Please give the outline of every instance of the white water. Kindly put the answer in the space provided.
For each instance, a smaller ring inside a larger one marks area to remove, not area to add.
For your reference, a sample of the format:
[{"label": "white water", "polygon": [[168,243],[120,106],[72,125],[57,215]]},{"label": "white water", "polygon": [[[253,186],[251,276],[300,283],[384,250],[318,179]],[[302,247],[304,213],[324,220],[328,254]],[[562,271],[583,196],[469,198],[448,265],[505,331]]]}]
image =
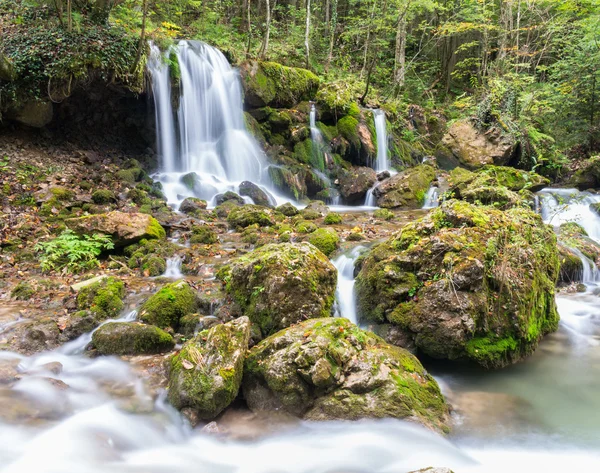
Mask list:
[{"label": "white water", "polygon": [[367,191],[365,198],[365,204],[363,204],[367,207],[377,207],[377,204],[376,199],[374,195],[374,190],[377,185],[377,183]]},{"label": "white water", "polygon": [[356,246],[349,252],[341,255],[332,261],[337,270],[336,307],[336,315],[347,319],[356,324],[358,323],[357,318],[356,298],[354,286],[355,287],[354,266],[357,259],[365,248],[362,246]]},{"label": "white water", "polygon": [[553,189],[547,188],[539,192],[542,218],[545,222],[557,227],[564,223],[571,222],[577,223],[585,229],[589,237],[600,242],[600,219],[597,213],[590,209],[590,204],[596,203],[600,203],[600,195],[596,195],[585,192],[580,192],[575,189]]},{"label": "white water", "polygon": [[424,209],[429,209],[434,208],[439,206],[439,189],[435,186],[431,186],[428,190],[425,197],[424,203],[422,207]]},{"label": "white water", "polygon": [[166,268],[165,272],[161,277],[169,278],[174,279],[180,279],[184,277],[181,271],[182,262],[182,258],[177,255],[166,259]]},{"label": "white water", "polygon": [[374,169],[378,172],[389,170],[390,166],[388,160],[388,145],[387,124],[385,112],[379,109],[373,109],[372,112],[374,117],[374,121],[376,133],[377,147],[377,155]]},{"label": "white water", "polygon": [[[256,183],[273,195],[278,204],[290,200],[273,193],[266,169],[266,157],[254,139],[246,130],[243,112],[241,84],[237,71],[231,67],[222,53],[216,49],[198,41],[181,41],[173,50],[177,58],[181,72],[179,106],[177,111],[173,111],[170,76],[167,65],[156,47],[152,45],[152,57],[148,63],[154,96],[159,154],[161,162],[161,172],[154,177],[161,182],[169,204],[177,207],[186,196],[194,196],[212,202],[214,195],[230,190],[236,191],[241,182],[246,180]],[[190,171],[196,174],[193,189],[189,189],[180,179]],[[164,53],[165,57],[172,53],[171,50]]]}]

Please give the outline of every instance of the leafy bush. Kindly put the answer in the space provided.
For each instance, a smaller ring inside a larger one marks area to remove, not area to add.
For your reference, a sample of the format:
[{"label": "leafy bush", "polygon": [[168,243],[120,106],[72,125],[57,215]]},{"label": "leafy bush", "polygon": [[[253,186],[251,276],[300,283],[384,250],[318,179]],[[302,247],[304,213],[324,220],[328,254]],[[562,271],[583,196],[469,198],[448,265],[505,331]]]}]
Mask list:
[{"label": "leafy bush", "polygon": [[114,249],[114,245],[110,237],[103,234],[95,234],[91,236],[86,235],[80,236],[70,230],[66,230],[56,238],[50,241],[38,243],[35,247],[36,251],[41,252],[40,261],[41,267],[43,271],[57,270],[55,271],[63,270],[74,273],[93,268],[99,265],[97,258],[104,250]]}]

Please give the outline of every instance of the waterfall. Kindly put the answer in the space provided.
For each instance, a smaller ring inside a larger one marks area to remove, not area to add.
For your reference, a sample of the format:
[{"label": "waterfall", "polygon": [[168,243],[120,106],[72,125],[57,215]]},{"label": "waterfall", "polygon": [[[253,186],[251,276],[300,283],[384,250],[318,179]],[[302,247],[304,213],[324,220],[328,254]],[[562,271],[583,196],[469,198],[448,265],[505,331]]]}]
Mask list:
[{"label": "waterfall", "polygon": [[575,189],[551,189],[547,188],[539,192],[542,217],[545,223],[558,227],[563,223],[574,222],[584,228],[590,238],[600,242],[600,215],[590,208],[590,204],[600,203],[600,195],[596,195],[586,192],[580,192]]},{"label": "waterfall", "polygon": [[316,107],[312,103],[309,116],[309,122],[311,138],[313,165],[317,167],[322,172],[325,168],[325,154],[324,150],[325,144],[322,134],[316,124]]},{"label": "waterfall", "polygon": [[[241,84],[237,71],[231,67],[224,55],[215,48],[197,41],[181,41],[177,46],[162,54],[155,45],[148,63],[154,96],[158,147],[161,171],[155,178],[163,184],[163,189],[169,203],[176,206],[188,195],[210,200],[218,193],[237,189],[240,182],[247,180],[268,187],[270,183],[266,169],[266,157],[252,136],[246,131],[243,109]],[[180,72],[180,94],[178,111],[173,110],[169,69],[166,64],[173,55],[177,58]],[[275,197],[277,203],[287,200]]]},{"label": "waterfall", "polygon": [[182,258],[177,255],[166,259],[166,268],[165,272],[160,276],[162,277],[174,279],[180,279],[184,276],[181,271],[182,262]]},{"label": "waterfall", "polygon": [[357,312],[355,292],[354,285],[355,287],[354,267],[357,259],[364,248],[363,246],[357,246],[348,253],[341,255],[332,262],[336,268],[338,276],[337,280],[336,299],[336,315],[347,319],[356,324],[357,322]]},{"label": "waterfall", "polygon": [[365,197],[365,201],[364,205],[368,207],[376,207],[377,203],[376,199],[374,195],[374,190],[377,186],[378,182],[375,185],[368,190]]},{"label": "waterfall", "polygon": [[422,207],[424,209],[429,209],[433,208],[438,207],[439,203],[439,189],[435,186],[431,186],[428,190],[425,196],[424,203]]},{"label": "waterfall", "polygon": [[378,172],[389,170],[388,155],[388,145],[387,124],[385,112],[379,109],[373,109],[372,112],[374,117],[374,121],[376,133],[377,147],[377,156],[374,169]]},{"label": "waterfall", "polygon": [[583,271],[582,269],[581,282],[586,283],[594,283],[599,281],[600,277],[600,271],[594,262],[586,256],[578,249],[573,247],[568,248],[581,260]]}]

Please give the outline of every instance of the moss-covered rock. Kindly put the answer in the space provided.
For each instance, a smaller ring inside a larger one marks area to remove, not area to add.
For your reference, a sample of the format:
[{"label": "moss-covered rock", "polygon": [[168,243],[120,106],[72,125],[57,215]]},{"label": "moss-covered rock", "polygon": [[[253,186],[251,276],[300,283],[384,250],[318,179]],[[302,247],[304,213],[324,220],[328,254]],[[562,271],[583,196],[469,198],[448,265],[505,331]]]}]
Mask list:
[{"label": "moss-covered rock", "polygon": [[21,281],[13,288],[10,294],[11,297],[17,300],[23,300],[23,301],[31,299],[35,295],[35,290],[31,284],[25,281]]},{"label": "moss-covered rock", "polygon": [[98,205],[103,205],[111,203],[116,201],[116,198],[113,192],[107,189],[98,189],[92,193],[91,197],[93,202]]},{"label": "moss-covered rock", "polygon": [[296,223],[295,228],[297,232],[303,234],[307,234],[312,233],[318,229],[317,225],[310,221],[306,220],[301,220]]},{"label": "moss-covered rock", "polygon": [[378,209],[374,211],[373,216],[375,218],[384,220],[388,221],[394,218],[394,213],[388,209],[382,208],[383,209]]},{"label": "moss-covered rock", "polygon": [[170,365],[168,399],[176,409],[192,408],[201,419],[212,419],[230,404],[237,396],[242,380],[244,360],[250,337],[250,320],[246,317],[242,317],[228,323],[217,325],[200,333],[193,339],[185,343],[179,353],[172,357]]},{"label": "moss-covered rock", "polygon": [[118,279],[113,277],[109,277],[87,286],[80,289],[77,296],[77,306],[79,310],[88,310],[95,316],[96,320],[100,320],[117,317],[124,308],[123,300],[125,296],[125,290],[123,282]]},{"label": "moss-covered rock", "polygon": [[347,203],[352,204],[360,202],[362,204],[368,191],[377,181],[377,177],[376,173],[372,168],[366,167],[352,167],[351,169],[343,174],[339,180],[340,184],[340,193]]},{"label": "moss-covered rock", "polygon": [[193,215],[200,211],[204,211],[207,207],[207,201],[200,199],[191,197],[187,197],[189,198],[184,199],[179,208],[180,211],[184,213]]},{"label": "moss-covered rock", "polygon": [[111,236],[115,247],[122,247],[130,245],[144,239],[163,239],[167,236],[164,229],[156,219],[149,215],[141,213],[127,213],[115,211],[104,214],[99,214],[65,220],[67,227],[80,234],[92,235],[96,233],[103,233]]},{"label": "moss-covered rock", "polygon": [[575,187],[581,190],[595,189],[600,187],[600,155],[592,157],[583,163],[583,164],[568,181],[568,185]]},{"label": "moss-covered rock", "polygon": [[240,306],[253,323],[259,326],[264,336],[302,320],[315,317],[324,317],[330,314],[333,303],[336,284],[337,271],[325,255],[309,243],[282,243],[265,245],[235,260],[219,271],[218,275],[226,284],[226,290]]},{"label": "moss-covered rock", "polygon": [[446,424],[448,410],[438,385],[413,355],[401,348],[390,345],[373,333],[362,331],[345,318],[325,318],[305,321],[272,335],[250,350],[245,363],[243,390],[247,403],[252,410],[283,410],[305,419],[316,420],[376,418],[392,417],[414,421],[439,431],[448,431]]},{"label": "moss-covered rock", "polygon": [[336,231],[330,228],[320,228],[310,234],[308,241],[320,250],[324,254],[329,257],[334,252],[339,248],[339,242],[340,238]]},{"label": "moss-covered rock", "polygon": [[374,189],[373,193],[377,200],[377,205],[384,208],[413,207],[421,207],[424,201],[426,193],[436,176],[436,170],[432,166],[425,164],[412,167],[384,181]]},{"label": "moss-covered rock", "polygon": [[173,337],[166,332],[157,327],[136,322],[110,322],[99,327],[92,335],[92,343],[99,353],[106,355],[130,355],[153,354],[161,353],[171,350],[175,344]]},{"label": "moss-covered rock", "polygon": [[296,216],[299,212],[297,208],[293,205],[288,202],[276,208],[276,212],[277,211],[288,217]]},{"label": "moss-covered rock", "polygon": [[205,225],[197,225],[192,227],[192,235],[190,239],[190,243],[195,244],[212,244],[218,242],[218,237],[216,233],[213,228],[209,225],[203,224]]},{"label": "moss-covered rock", "polygon": [[197,306],[196,293],[186,281],[179,281],[174,283],[166,285],[148,299],[140,308],[139,317],[142,321],[163,328],[171,327],[177,331],[180,318],[184,316],[195,312]]},{"label": "moss-covered rock", "polygon": [[[575,222],[567,222],[560,225],[558,229],[559,238],[561,246],[565,248],[561,252],[561,257],[566,260],[561,262],[561,279],[565,271],[570,272],[573,277],[570,281],[581,280],[584,268],[583,264],[587,264],[591,267],[586,269],[592,269],[591,265],[596,264],[600,264],[600,245],[594,240],[590,238],[584,228]],[[574,258],[578,259],[580,269],[579,273],[575,273],[568,271],[569,265],[572,270],[575,264],[573,260]],[[586,257],[588,261],[582,262]]]},{"label": "moss-covered rock", "polygon": [[279,107],[291,107],[304,100],[311,100],[317,91],[320,82],[318,77],[313,73],[305,69],[289,67],[273,62],[248,61],[239,66],[245,93],[245,101],[252,107],[263,107],[269,105]]},{"label": "moss-covered rock", "polygon": [[272,212],[265,208],[257,205],[246,205],[234,208],[228,213],[227,220],[230,226],[234,228],[244,228],[250,225],[256,224],[262,227],[270,226],[274,224],[274,220],[272,216]]},{"label": "moss-covered rock", "polygon": [[333,212],[329,212],[325,217],[324,222],[326,225],[330,225],[341,224],[343,221],[342,217],[340,214]]},{"label": "moss-covered rock", "polygon": [[408,225],[390,239],[374,248],[365,259],[356,280],[356,287],[359,312],[367,320],[380,323],[388,322],[399,326],[414,342],[419,349],[432,357],[453,359],[466,358],[488,368],[498,368],[517,361],[533,352],[542,337],[557,328],[559,319],[554,299],[554,288],[559,274],[559,261],[555,235],[536,213],[524,208],[512,208],[505,212],[489,207],[477,206],[451,199],[425,217]]},{"label": "moss-covered rock", "polygon": [[166,240],[159,240],[155,239],[147,240],[143,239],[137,243],[128,246],[124,248],[123,253],[128,257],[127,264],[130,269],[140,269],[143,274],[151,277],[158,276],[164,273],[166,269],[166,259],[174,256],[179,249],[177,245]]},{"label": "moss-covered rock", "polygon": [[268,195],[260,187],[253,183],[249,181],[243,181],[239,186],[239,195],[244,196],[250,197],[255,204],[261,206],[268,207],[272,207]]},{"label": "moss-covered rock", "polygon": [[309,220],[314,220],[326,216],[329,212],[329,208],[321,201],[311,201],[305,208],[300,211],[300,213],[304,219]]}]

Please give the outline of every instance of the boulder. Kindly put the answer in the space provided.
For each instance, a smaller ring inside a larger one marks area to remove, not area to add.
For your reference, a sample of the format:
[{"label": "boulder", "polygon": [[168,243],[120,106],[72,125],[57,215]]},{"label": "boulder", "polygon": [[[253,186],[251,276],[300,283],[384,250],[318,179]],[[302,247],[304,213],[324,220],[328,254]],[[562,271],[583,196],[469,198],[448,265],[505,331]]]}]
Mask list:
[{"label": "boulder", "polygon": [[329,208],[321,201],[311,201],[305,208],[300,211],[300,213],[304,219],[310,220],[314,220],[326,216],[329,212]]},{"label": "boulder", "polygon": [[404,349],[390,345],[375,334],[361,330],[345,318],[322,318],[305,321],[268,337],[250,350],[246,359],[243,384],[243,393],[250,409],[254,411],[271,410],[283,410],[307,420],[356,420],[364,418],[398,418],[420,423],[437,431],[448,431],[446,424],[448,409],[436,381],[429,375],[416,358]]},{"label": "boulder", "polygon": [[367,192],[374,185],[377,180],[377,174],[372,168],[366,167],[354,167],[340,177],[340,192],[345,201],[350,204],[359,203],[363,203]]},{"label": "boulder", "polygon": [[[591,277],[591,273],[594,264],[596,265],[600,264],[600,245],[594,240],[590,238],[584,228],[575,222],[567,222],[560,225],[558,232],[560,243],[559,247],[561,264],[560,271],[560,281],[567,283],[581,281],[583,277]],[[584,269],[584,264],[588,266]]]},{"label": "boulder", "polygon": [[253,183],[249,181],[243,181],[239,186],[239,195],[244,196],[250,197],[255,204],[261,206],[268,207],[272,207],[268,196],[260,187]]},{"label": "boulder", "polygon": [[322,253],[329,257],[338,249],[340,240],[339,236],[335,230],[330,228],[319,228],[310,234],[308,241],[313,245],[319,249]]},{"label": "boulder", "polygon": [[296,216],[299,212],[297,208],[292,204],[288,202],[276,208],[277,211],[288,217]]},{"label": "boulder", "polygon": [[226,202],[231,201],[235,202],[239,205],[244,205],[245,203],[244,199],[236,193],[231,191],[226,192],[215,196],[215,203],[217,206],[221,205]]},{"label": "boulder", "polygon": [[432,182],[436,177],[436,172],[435,168],[429,165],[419,165],[408,169],[384,181],[374,189],[373,194],[376,197],[378,206],[385,208],[412,207],[413,208],[422,206],[427,192]]},{"label": "boulder", "polygon": [[124,308],[123,300],[125,296],[125,290],[123,282],[111,276],[83,286],[79,288],[77,296],[77,306],[79,310],[90,311],[96,321],[117,317]]},{"label": "boulder", "polygon": [[338,136],[333,139],[332,143],[332,150],[341,155],[353,164],[361,166],[367,166],[373,159],[376,155],[376,150],[372,135],[366,123],[361,119],[358,107],[356,107],[356,114],[350,114],[340,119],[337,123]]},{"label": "boulder", "polygon": [[318,77],[313,73],[305,69],[283,66],[277,63],[260,61],[248,61],[241,64],[239,68],[245,93],[245,101],[248,106],[255,108],[269,106],[284,108],[290,108],[304,100],[311,100],[316,93],[320,82]]},{"label": "boulder", "polygon": [[600,187],[600,155],[598,156],[594,156],[583,162],[581,166],[571,177],[567,182],[567,186],[571,186],[583,191],[590,189],[595,189]]},{"label": "boulder", "polygon": [[141,213],[127,213],[116,211],[103,214],[97,214],[83,217],[68,219],[65,222],[67,227],[80,234],[92,235],[96,233],[103,233],[111,236],[115,247],[124,247],[132,244],[144,239],[164,239],[166,236],[166,232],[156,219],[149,215]]},{"label": "boulder", "polygon": [[337,271],[325,255],[309,243],[282,243],[265,245],[233,261],[219,271],[218,275],[226,284],[226,290],[241,307],[245,315],[260,328],[263,337],[304,319],[329,316],[333,305],[337,275]]},{"label": "boulder", "polygon": [[201,199],[190,197],[186,197],[180,205],[179,210],[184,213],[189,214],[193,214],[199,211],[207,209],[207,202]]},{"label": "boulder", "polygon": [[99,353],[103,355],[135,355],[156,354],[165,352],[171,350],[175,344],[173,337],[166,332],[157,327],[136,322],[110,322],[99,327],[92,335],[92,343]]},{"label": "boulder", "polygon": [[227,215],[227,220],[230,226],[234,228],[244,228],[256,224],[262,227],[270,226],[274,224],[271,211],[261,206],[249,204],[246,205],[232,208]]},{"label": "boulder", "polygon": [[442,143],[456,159],[460,165],[470,169],[476,169],[488,164],[505,165],[511,161],[517,149],[517,144],[514,139],[507,135],[498,127],[491,127],[486,131],[478,130],[470,120],[459,120],[452,124],[442,139]]},{"label": "boulder", "polygon": [[43,128],[51,122],[53,118],[53,104],[49,101],[44,101],[32,100],[27,102],[15,110],[11,110],[7,115],[9,117],[22,124],[35,128]]},{"label": "boulder", "polygon": [[551,228],[543,223],[540,216],[527,209],[516,207],[503,212],[491,207],[478,206],[450,199],[423,218],[406,226],[392,238],[374,248],[364,260],[356,281],[358,312],[366,320],[377,323],[389,323],[399,326],[412,339],[419,350],[434,358],[468,359],[487,368],[498,368],[518,361],[533,352],[544,335],[557,329],[559,319],[554,298],[554,290],[559,272],[559,264],[556,237]]},{"label": "boulder", "polygon": [[250,337],[250,320],[246,317],[241,317],[228,323],[217,325],[200,333],[195,337],[184,344],[181,350],[170,361],[168,398],[172,405],[178,409],[191,408],[200,419],[213,419],[236,398],[242,381],[244,361]]},{"label": "boulder", "polygon": [[197,305],[196,291],[192,289],[188,283],[184,281],[180,281],[166,285],[148,299],[141,307],[139,313],[139,318],[144,322],[163,328],[171,327],[176,330],[179,328],[179,322],[181,318],[196,311]]}]

